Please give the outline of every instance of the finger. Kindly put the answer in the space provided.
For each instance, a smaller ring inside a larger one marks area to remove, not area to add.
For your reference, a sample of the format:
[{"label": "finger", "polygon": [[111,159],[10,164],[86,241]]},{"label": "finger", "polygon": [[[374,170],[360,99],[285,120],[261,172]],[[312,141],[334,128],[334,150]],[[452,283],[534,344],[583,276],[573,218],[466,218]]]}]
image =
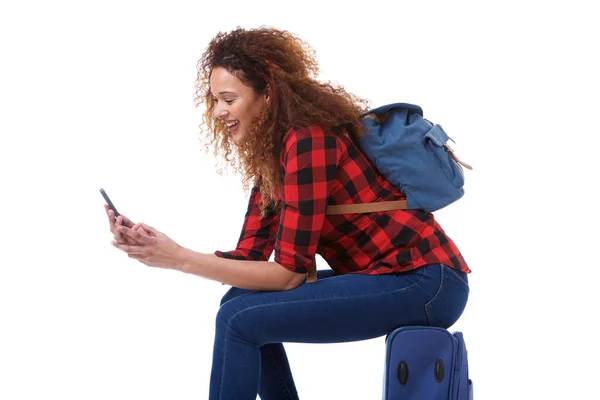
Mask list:
[{"label": "finger", "polygon": [[155,236],[158,235],[159,231],[154,228],[144,223],[140,223],[140,224],[144,229],[150,233]]},{"label": "finger", "polygon": [[115,247],[129,254],[130,255],[145,255],[145,247],[143,246],[128,245],[123,243],[124,242],[119,242],[113,241],[112,244]]},{"label": "finger", "polygon": [[145,262],[146,259],[144,255],[138,254],[128,254],[128,257],[134,259],[135,259],[141,262]]},{"label": "finger", "polygon": [[132,229],[146,235],[147,236],[156,236],[153,232],[146,228],[144,228],[145,224],[141,223],[138,223],[134,225],[134,229],[133,227]]},{"label": "finger", "polygon": [[118,217],[117,217],[114,223],[113,230],[114,237],[117,242],[122,242],[125,240],[124,239],[121,232],[118,228],[122,226],[122,222],[123,220],[121,216],[120,216]]},{"label": "finger", "polygon": [[[120,235],[121,240],[120,241],[126,244],[134,245],[138,245],[143,244],[133,238],[117,230],[117,231]],[[139,230],[141,229],[138,224],[136,224],[130,229],[135,230]]]},{"label": "finger", "polygon": [[157,236],[154,233],[147,229],[145,229],[141,224],[139,225],[137,230],[147,235],[148,236],[153,236],[151,237]]},{"label": "finger", "polygon": [[117,226],[117,231],[137,241],[142,244],[149,244],[148,236],[144,235],[138,231],[135,231],[126,227],[122,226]]},{"label": "finger", "polygon": [[123,218],[126,227],[132,228],[132,227],[136,224],[127,217],[122,214],[119,215]]},{"label": "finger", "polygon": [[134,231],[140,232],[140,233],[145,235],[148,236],[155,236],[150,232],[145,230],[140,224],[136,224],[132,229]]},{"label": "finger", "polygon": [[104,204],[104,208],[109,218],[114,220],[115,219],[114,212],[112,209],[110,209],[108,205]]},{"label": "finger", "polygon": [[[114,213],[112,210],[108,209],[107,210],[107,212],[109,221],[109,225],[111,233],[114,233],[114,228],[115,222]],[[107,205],[105,208],[108,208]]]}]

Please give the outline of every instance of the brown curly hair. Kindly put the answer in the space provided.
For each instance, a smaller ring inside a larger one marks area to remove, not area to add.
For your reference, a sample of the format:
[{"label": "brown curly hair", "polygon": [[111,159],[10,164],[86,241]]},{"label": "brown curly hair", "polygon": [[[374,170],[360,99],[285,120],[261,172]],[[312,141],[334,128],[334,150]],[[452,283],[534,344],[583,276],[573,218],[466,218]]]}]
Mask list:
[{"label": "brown curly hair", "polygon": [[[263,215],[268,205],[278,208],[282,179],[279,158],[283,136],[292,128],[296,129],[312,125],[317,125],[336,134],[356,136],[363,130],[358,116],[367,110],[368,102],[349,93],[342,86],[316,81],[319,70],[314,50],[305,42],[287,31],[264,27],[246,30],[239,27],[228,33],[220,32],[212,39],[197,66],[198,72],[195,90],[195,106],[206,105],[200,130],[206,137],[206,150],[213,146],[215,156],[222,155],[225,162],[231,165],[235,173],[241,172],[244,189],[248,190],[250,182],[260,186]],[[231,141],[224,125],[213,114],[215,104],[210,88],[210,75],[215,67],[223,67],[260,95],[268,90],[269,102],[242,141],[236,144]],[[230,156],[235,149],[238,159]]]}]

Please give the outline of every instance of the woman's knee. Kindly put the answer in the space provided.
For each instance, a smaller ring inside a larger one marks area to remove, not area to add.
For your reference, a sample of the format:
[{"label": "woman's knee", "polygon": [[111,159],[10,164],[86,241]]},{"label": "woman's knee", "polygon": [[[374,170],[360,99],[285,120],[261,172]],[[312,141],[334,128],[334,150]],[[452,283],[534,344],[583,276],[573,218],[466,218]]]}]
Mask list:
[{"label": "woman's knee", "polygon": [[242,299],[234,300],[232,301],[226,301],[219,309],[216,316],[216,335],[229,337],[253,345],[257,345],[255,336],[252,328],[253,324],[252,317],[248,311],[248,306]]}]

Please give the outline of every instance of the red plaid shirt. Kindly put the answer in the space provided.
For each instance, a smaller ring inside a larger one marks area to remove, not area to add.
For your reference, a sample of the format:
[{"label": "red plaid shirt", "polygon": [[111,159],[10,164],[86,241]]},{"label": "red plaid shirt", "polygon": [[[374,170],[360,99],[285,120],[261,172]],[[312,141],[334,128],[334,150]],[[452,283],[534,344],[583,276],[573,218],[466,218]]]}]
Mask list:
[{"label": "red plaid shirt", "polygon": [[381,176],[350,138],[332,133],[315,126],[296,130],[292,129],[284,136],[280,160],[283,174],[283,186],[281,194],[282,208],[279,214],[271,212],[262,218],[259,208],[261,197],[258,187],[253,188],[239,241],[235,250],[227,252],[215,251],[217,256],[226,258],[267,261],[275,249],[275,261],[290,271],[306,273],[314,255],[318,252],[336,273],[379,274],[411,270],[431,263],[441,263],[467,273],[471,272],[455,244],[444,232],[431,213],[415,210],[399,210],[358,214],[325,215],[327,206],[363,202],[405,200],[405,195]]}]

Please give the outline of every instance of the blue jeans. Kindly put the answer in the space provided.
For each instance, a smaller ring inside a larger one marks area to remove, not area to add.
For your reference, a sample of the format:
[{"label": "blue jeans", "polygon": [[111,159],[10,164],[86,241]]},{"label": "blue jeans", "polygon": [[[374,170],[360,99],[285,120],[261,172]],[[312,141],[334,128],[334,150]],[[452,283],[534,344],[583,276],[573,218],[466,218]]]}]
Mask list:
[{"label": "blue jeans", "polygon": [[356,274],[336,275],[330,270],[319,270],[317,283],[303,284],[293,290],[273,292],[245,290],[233,287],[224,295],[217,316],[209,399],[214,400],[255,400],[257,393],[262,400],[299,399],[282,342],[319,343],[349,342],[375,338],[386,335],[398,327],[410,325],[449,327],[457,321],[466,306],[469,292],[467,275],[440,264],[431,264],[409,272],[380,275],[364,275]]}]

